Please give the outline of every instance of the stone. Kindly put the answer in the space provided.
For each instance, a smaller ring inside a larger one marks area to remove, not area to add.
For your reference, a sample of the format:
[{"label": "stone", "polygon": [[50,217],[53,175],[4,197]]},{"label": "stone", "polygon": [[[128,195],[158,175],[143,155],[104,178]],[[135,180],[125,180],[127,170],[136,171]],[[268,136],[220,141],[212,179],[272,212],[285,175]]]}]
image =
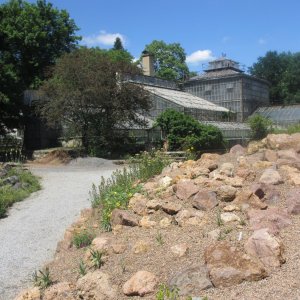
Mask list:
[{"label": "stone", "polygon": [[237,190],[237,189],[229,185],[221,185],[217,190],[217,194],[220,200],[223,201],[228,202],[234,200]]},{"label": "stone", "polygon": [[76,288],[79,293],[79,299],[83,299],[86,300],[90,299],[97,300],[113,300],[117,299],[117,286],[113,285],[109,276],[105,273],[99,270],[95,270],[97,271],[87,273],[86,275],[78,279],[76,284]]},{"label": "stone", "polygon": [[91,248],[94,250],[102,252],[109,252],[111,246],[111,242],[109,238],[99,236],[101,237],[97,237],[94,239],[93,240],[91,244]]},{"label": "stone", "polygon": [[171,251],[175,256],[180,257],[185,256],[187,253],[189,248],[187,244],[185,243],[181,243],[183,244],[177,244],[171,247]]},{"label": "stone", "polygon": [[148,294],[152,294],[155,290],[158,284],[158,278],[153,274],[147,271],[139,271],[133,275],[123,286],[123,293],[128,296],[144,296]]},{"label": "stone", "polygon": [[124,244],[120,243],[112,243],[111,245],[113,252],[113,253],[117,254],[121,254],[125,252],[127,248],[128,247]]},{"label": "stone", "polygon": [[148,242],[141,240],[135,243],[133,247],[133,251],[135,254],[139,254],[148,252],[150,248],[150,244]]},{"label": "stone", "polygon": [[235,222],[239,222],[241,221],[240,217],[233,213],[229,212],[223,212],[225,213],[221,213],[220,217],[223,223],[224,221],[225,225],[226,223]]},{"label": "stone", "polygon": [[269,134],[266,138],[266,144],[269,149],[272,149],[277,150],[275,149],[281,150],[293,148],[296,150],[300,143],[300,133],[290,134],[292,135],[284,134]]},{"label": "stone", "polygon": [[67,282],[61,282],[56,284],[55,284],[46,289],[43,296],[43,300],[74,300],[76,299],[73,293],[74,292],[74,288],[72,287],[71,283]]},{"label": "stone", "polygon": [[234,145],[230,150],[229,153],[234,155],[239,156],[244,155],[246,153],[246,149],[242,146],[240,144],[236,144],[238,145]]},{"label": "stone", "polygon": [[233,177],[234,175],[234,165],[231,163],[223,163],[220,168],[219,171],[221,175],[225,175],[229,177]]},{"label": "stone", "polygon": [[236,205],[231,204],[226,206],[223,208],[224,213],[225,212],[229,212],[238,211],[242,210]]},{"label": "stone", "polygon": [[182,205],[180,203],[174,202],[166,202],[162,204],[161,209],[165,212],[170,215],[174,215],[178,213],[182,208]]},{"label": "stone", "polygon": [[14,299],[17,300],[40,300],[41,298],[41,292],[38,287],[34,287],[23,291]]},{"label": "stone", "polygon": [[218,201],[216,195],[216,193],[212,191],[202,190],[201,189],[198,193],[193,196],[192,201],[192,206],[197,209],[207,211],[205,210],[210,210],[217,206],[218,205]]},{"label": "stone", "polygon": [[164,218],[161,220],[160,220],[159,224],[161,228],[165,228],[169,227],[172,223],[172,220],[169,218],[166,217]]},{"label": "stone", "polygon": [[174,190],[175,192],[177,197],[182,200],[188,200],[188,199],[199,191],[199,188],[195,185],[193,181],[189,180],[181,180],[174,186]]},{"label": "stone", "polygon": [[149,216],[146,216],[142,217],[142,218],[139,223],[140,226],[144,228],[152,228],[156,226],[157,224],[156,222],[151,220]]},{"label": "stone", "polygon": [[203,176],[208,177],[208,176],[210,172],[211,171],[207,168],[201,167],[196,167],[192,169],[191,170],[191,177],[192,179],[196,178],[200,176]]},{"label": "stone", "polygon": [[146,204],[146,207],[151,210],[159,210],[161,207],[161,203],[156,199],[151,199],[153,200],[149,200]]},{"label": "stone", "polygon": [[256,161],[258,162],[254,162],[252,166],[255,169],[264,169],[269,168],[275,165],[274,164],[273,162],[265,161]]},{"label": "stone", "polygon": [[188,209],[182,209],[175,217],[175,219],[179,226],[190,225],[200,225],[205,224],[204,216],[204,212],[196,210]]},{"label": "stone", "polygon": [[238,193],[236,197],[232,203],[235,205],[239,206],[244,210],[251,208],[265,209],[269,206],[267,204],[263,202],[249,189],[245,188]]},{"label": "stone", "polygon": [[188,267],[173,274],[169,280],[168,285],[172,288],[179,288],[179,296],[188,296],[193,295],[199,292],[213,287],[213,286],[209,278],[208,273],[206,266],[202,265],[200,266],[196,266]]},{"label": "stone", "polygon": [[236,176],[234,177],[225,177],[224,182],[227,185],[229,185],[236,188],[243,187],[244,183],[244,178],[238,177],[240,176]]},{"label": "stone", "polygon": [[215,287],[227,287],[235,285],[243,282],[244,281],[257,281],[262,279],[266,277],[267,275],[266,271],[262,263],[256,260],[245,253],[232,246],[226,240],[221,242],[217,242],[210,246],[205,249],[204,257],[208,270],[210,279]]},{"label": "stone", "polygon": [[129,226],[138,226],[139,222],[139,220],[137,216],[133,213],[129,211],[118,209],[114,209],[112,212],[111,218],[111,222],[112,226],[120,225]]},{"label": "stone", "polygon": [[276,162],[278,158],[277,152],[273,150],[267,149],[266,149],[264,153],[264,159],[267,161],[272,162]]},{"label": "stone", "polygon": [[300,188],[292,188],[294,189],[290,189],[288,193],[287,193],[285,197],[286,199],[287,209],[290,214],[292,214],[296,215],[300,214]]},{"label": "stone", "polygon": [[159,186],[167,188],[165,187],[167,187],[171,185],[172,183],[172,178],[168,176],[165,176],[158,181]]},{"label": "stone", "polygon": [[251,209],[251,210],[247,212],[249,220],[250,225],[252,230],[256,230],[264,228],[268,228],[269,233],[273,234],[277,234],[281,231],[280,230],[292,224],[290,217],[287,212],[286,210],[276,207],[270,207],[269,209],[263,210]]},{"label": "stone", "polygon": [[143,190],[145,190],[147,192],[151,192],[157,188],[158,188],[158,184],[157,182],[150,181],[146,182],[143,186]]},{"label": "stone", "polygon": [[209,232],[207,235],[211,240],[213,240],[217,241],[219,238],[221,234],[221,230],[218,228],[216,229],[215,229]]},{"label": "stone", "polygon": [[251,181],[254,181],[256,176],[254,171],[249,169],[245,167],[239,167],[236,171],[236,175],[237,177]]},{"label": "stone", "polygon": [[256,230],[250,237],[245,244],[245,249],[246,253],[250,255],[258,258],[263,264],[267,270],[271,270],[273,268],[279,267],[286,261],[283,257],[283,245],[281,241],[275,236],[270,234],[266,228],[261,228],[263,229]]},{"label": "stone", "polygon": [[18,176],[14,175],[9,177],[8,177],[3,180],[2,183],[5,185],[9,185],[7,184],[11,185],[15,185],[18,181],[19,183],[19,179]]},{"label": "stone", "polygon": [[300,171],[296,168],[288,166],[284,165],[286,166],[281,166],[280,169],[284,171],[289,180],[292,184],[297,186],[300,185]]},{"label": "stone", "polygon": [[255,195],[260,199],[263,199],[265,195],[265,191],[264,186],[263,184],[255,183],[250,186],[250,189],[253,193]]},{"label": "stone", "polygon": [[293,149],[288,149],[286,150],[280,150],[277,152],[279,159],[283,159],[288,160],[295,161],[299,160],[299,156],[297,152]]},{"label": "stone", "polygon": [[283,181],[281,175],[275,170],[271,168],[270,169],[266,169],[261,176],[259,180],[260,183],[265,184],[270,184],[277,185],[284,182]]},{"label": "stone", "polygon": [[147,205],[148,200],[144,195],[137,193],[133,195],[133,196],[129,201],[128,207],[134,212],[139,215],[143,216],[147,214],[147,208],[146,203]]},{"label": "stone", "polygon": [[247,154],[249,154],[250,155],[255,153],[266,147],[266,143],[265,145],[264,141],[252,141],[248,144],[247,149]]}]

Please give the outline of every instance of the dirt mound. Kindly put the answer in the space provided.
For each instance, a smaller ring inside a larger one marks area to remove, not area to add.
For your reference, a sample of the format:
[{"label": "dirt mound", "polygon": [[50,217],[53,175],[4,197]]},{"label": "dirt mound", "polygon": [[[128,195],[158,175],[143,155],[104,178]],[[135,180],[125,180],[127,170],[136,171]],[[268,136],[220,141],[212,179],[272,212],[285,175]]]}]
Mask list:
[{"label": "dirt mound", "polygon": [[34,163],[46,165],[58,165],[65,164],[69,163],[72,159],[72,158],[67,151],[63,150],[54,150],[45,155],[45,156],[34,161]]}]

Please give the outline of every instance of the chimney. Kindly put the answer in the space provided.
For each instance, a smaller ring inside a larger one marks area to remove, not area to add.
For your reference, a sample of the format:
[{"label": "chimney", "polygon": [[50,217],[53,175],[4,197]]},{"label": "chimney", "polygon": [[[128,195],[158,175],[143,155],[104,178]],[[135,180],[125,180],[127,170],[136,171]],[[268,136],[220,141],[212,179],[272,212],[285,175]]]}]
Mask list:
[{"label": "chimney", "polygon": [[155,75],[154,68],[154,56],[147,51],[146,50],[142,52],[142,60],[143,74],[147,76],[153,76]]}]

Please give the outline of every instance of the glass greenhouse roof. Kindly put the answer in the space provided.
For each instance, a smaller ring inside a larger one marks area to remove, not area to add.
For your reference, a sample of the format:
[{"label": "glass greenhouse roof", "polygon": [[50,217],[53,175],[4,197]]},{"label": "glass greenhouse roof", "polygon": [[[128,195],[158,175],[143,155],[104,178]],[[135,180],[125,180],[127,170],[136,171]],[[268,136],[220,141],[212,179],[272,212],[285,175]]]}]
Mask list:
[{"label": "glass greenhouse roof", "polygon": [[279,106],[261,107],[256,110],[255,113],[259,114],[265,117],[269,118],[275,122],[281,122],[286,123],[290,122],[291,123],[295,123],[300,122],[300,105],[290,105],[286,106]]},{"label": "glass greenhouse roof", "polygon": [[181,106],[188,108],[193,108],[203,110],[205,110],[223,112],[229,112],[229,110],[223,107],[214,104],[210,102],[199,97],[193,95],[189,93],[177,90],[168,89],[149,86],[144,86],[145,89],[151,93],[156,95],[160,97],[175,103]]}]

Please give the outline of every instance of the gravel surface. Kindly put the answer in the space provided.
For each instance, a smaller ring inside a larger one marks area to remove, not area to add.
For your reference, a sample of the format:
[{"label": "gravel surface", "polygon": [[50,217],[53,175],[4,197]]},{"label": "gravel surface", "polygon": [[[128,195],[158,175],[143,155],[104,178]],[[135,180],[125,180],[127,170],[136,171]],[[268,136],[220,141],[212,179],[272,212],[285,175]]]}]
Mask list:
[{"label": "gravel surface", "polygon": [[87,161],[81,160],[73,165],[54,167],[44,166],[40,167],[34,166],[30,167],[33,173],[41,177],[42,190],[31,195],[31,197],[19,203],[15,204],[9,212],[9,216],[4,219],[0,219],[0,300],[7,300],[14,299],[17,293],[31,284],[31,276],[34,271],[40,269],[46,261],[53,259],[58,240],[62,240],[65,229],[80,215],[80,210],[90,206],[89,197],[89,192],[93,183],[97,184],[100,180],[101,176],[109,177],[113,171],[117,166],[112,164],[110,161],[98,160],[98,164],[94,159],[94,166],[88,157]]}]

